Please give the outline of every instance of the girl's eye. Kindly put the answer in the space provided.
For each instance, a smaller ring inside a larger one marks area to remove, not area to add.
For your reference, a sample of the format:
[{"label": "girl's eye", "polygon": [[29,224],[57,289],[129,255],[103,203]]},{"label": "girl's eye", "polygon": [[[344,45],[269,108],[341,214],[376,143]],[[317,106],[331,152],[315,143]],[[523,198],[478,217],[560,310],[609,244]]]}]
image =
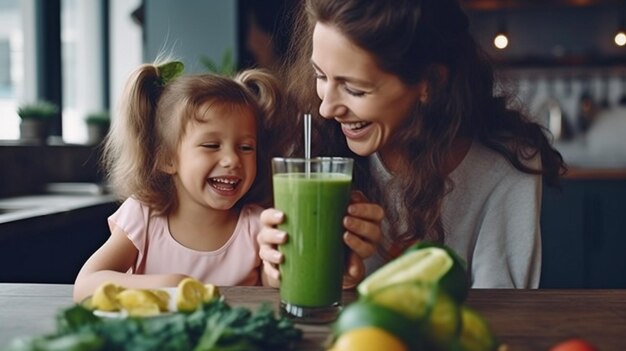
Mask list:
[{"label": "girl's eye", "polygon": [[204,148],[211,149],[218,149],[220,148],[220,144],[214,143],[209,143],[207,144],[202,144],[203,149]]},{"label": "girl's eye", "polygon": [[246,145],[241,145],[240,148],[243,151],[247,152],[251,151],[255,151],[255,149],[254,145],[250,145],[244,144]]}]

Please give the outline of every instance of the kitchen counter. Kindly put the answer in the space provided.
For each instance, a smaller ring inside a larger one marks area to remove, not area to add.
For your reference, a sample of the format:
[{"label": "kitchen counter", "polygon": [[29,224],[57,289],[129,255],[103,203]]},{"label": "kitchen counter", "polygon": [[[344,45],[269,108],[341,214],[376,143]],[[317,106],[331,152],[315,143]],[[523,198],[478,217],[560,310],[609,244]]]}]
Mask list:
[{"label": "kitchen counter", "polygon": [[109,194],[41,194],[39,195],[34,195],[4,198],[0,198],[0,225],[11,222],[20,221],[71,211],[83,209],[103,204],[114,202],[115,198]]},{"label": "kitchen counter", "polygon": [[71,283],[84,262],[110,235],[106,219],[119,207],[113,195],[104,193],[66,193],[43,194],[5,198],[0,198],[0,282],[65,283]]}]

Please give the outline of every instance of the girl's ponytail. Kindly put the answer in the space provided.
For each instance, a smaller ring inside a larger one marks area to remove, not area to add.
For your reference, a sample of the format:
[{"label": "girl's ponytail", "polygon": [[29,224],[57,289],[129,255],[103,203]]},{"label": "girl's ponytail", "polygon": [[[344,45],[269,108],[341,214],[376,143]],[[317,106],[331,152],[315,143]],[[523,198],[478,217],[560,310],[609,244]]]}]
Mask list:
[{"label": "girl's ponytail", "polygon": [[260,69],[250,69],[240,72],[234,79],[236,81],[244,85],[256,98],[257,103],[263,116],[264,116],[263,121],[273,121],[281,111],[284,103],[280,85],[277,79],[271,74],[268,71]]},{"label": "girl's ponytail", "polygon": [[155,166],[156,138],[155,122],[156,118],[156,106],[163,89],[159,76],[158,67],[151,64],[144,64],[134,71],[129,78],[121,97],[119,113],[113,121],[112,129],[106,140],[103,157],[110,183],[117,194],[121,199],[134,195],[142,196],[138,189],[143,189]]}]

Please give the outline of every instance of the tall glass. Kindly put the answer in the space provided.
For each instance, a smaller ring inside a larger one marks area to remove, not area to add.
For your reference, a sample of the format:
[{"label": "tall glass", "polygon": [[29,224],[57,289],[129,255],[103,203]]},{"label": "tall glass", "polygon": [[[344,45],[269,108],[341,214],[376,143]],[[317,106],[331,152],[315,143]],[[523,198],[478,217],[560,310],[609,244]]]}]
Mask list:
[{"label": "tall glass", "polygon": [[353,160],[349,158],[325,157],[312,159],[296,158],[272,158],[274,206],[285,213],[285,222],[278,227],[288,233],[288,241],[279,247],[284,256],[284,262],[280,265],[281,279],[280,293],[282,313],[298,322],[309,323],[325,323],[335,319],[341,307],[342,281],[344,266],[343,220],[349,200],[352,178]]}]

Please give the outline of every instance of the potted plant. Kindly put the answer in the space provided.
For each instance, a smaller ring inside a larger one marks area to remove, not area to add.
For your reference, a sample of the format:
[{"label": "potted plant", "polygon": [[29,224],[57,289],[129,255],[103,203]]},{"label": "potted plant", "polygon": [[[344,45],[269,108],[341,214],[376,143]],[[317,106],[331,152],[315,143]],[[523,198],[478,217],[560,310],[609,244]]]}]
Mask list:
[{"label": "potted plant", "polygon": [[105,110],[91,113],[86,116],[85,121],[87,126],[88,136],[88,143],[93,144],[97,144],[101,142],[109,131],[110,123],[110,115],[109,111]]},{"label": "potted plant", "polygon": [[45,143],[49,134],[50,126],[53,119],[58,113],[58,107],[56,104],[46,101],[37,101],[39,102],[23,104],[19,107],[17,113],[21,119],[20,128],[20,137],[22,140]]}]

